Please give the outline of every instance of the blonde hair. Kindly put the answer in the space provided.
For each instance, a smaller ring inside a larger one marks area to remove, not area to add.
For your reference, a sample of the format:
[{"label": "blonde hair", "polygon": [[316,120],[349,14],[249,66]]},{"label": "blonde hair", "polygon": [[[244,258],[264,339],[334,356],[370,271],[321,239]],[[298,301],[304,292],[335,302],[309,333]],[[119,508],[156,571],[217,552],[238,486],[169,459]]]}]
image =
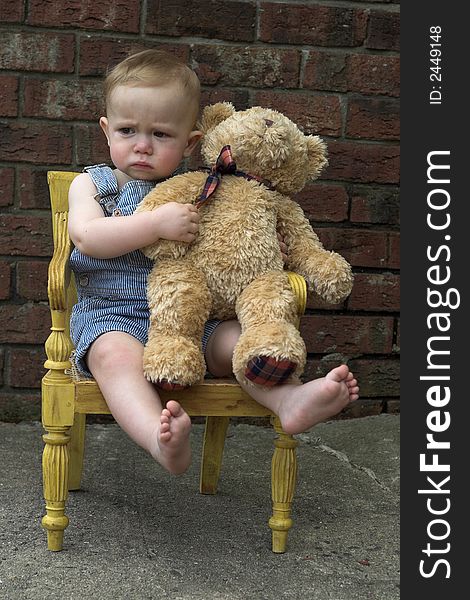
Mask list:
[{"label": "blonde hair", "polygon": [[200,94],[200,82],[195,72],[187,65],[172,55],[158,49],[149,49],[129,56],[115,66],[108,72],[103,85],[106,107],[108,108],[112,92],[119,86],[125,85],[134,86],[163,86],[171,83],[177,84],[187,97],[194,114],[194,121],[196,121],[199,112]]}]

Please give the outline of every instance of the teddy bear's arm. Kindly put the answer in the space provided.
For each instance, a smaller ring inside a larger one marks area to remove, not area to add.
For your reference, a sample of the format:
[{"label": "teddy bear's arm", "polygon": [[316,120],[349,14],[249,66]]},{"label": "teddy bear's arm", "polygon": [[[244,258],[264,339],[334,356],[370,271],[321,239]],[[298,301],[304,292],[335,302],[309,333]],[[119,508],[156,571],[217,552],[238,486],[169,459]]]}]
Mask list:
[{"label": "teddy bear's arm", "polygon": [[[198,172],[190,172],[175,176],[156,185],[143,199],[137,207],[136,212],[142,212],[154,210],[169,202],[176,202],[184,204],[194,202],[201,192],[208,173]],[[178,258],[184,256],[188,247],[188,243],[163,239],[159,239],[154,243],[141,249],[146,256],[154,260],[165,258]]]},{"label": "teddy bear's arm", "polygon": [[300,274],[306,279],[308,286],[316,292],[325,300],[330,303],[337,303],[345,299],[351,291],[353,278],[350,266],[342,256],[335,252],[325,250],[322,244],[306,218],[301,208],[297,203],[286,197],[278,197],[278,230],[287,245],[287,268]]}]

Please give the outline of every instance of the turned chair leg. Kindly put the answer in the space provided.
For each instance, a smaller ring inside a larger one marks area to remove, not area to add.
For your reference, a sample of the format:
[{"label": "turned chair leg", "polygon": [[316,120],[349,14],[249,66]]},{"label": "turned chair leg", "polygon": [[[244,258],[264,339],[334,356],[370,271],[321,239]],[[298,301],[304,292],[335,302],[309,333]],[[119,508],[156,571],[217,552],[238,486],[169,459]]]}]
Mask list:
[{"label": "turned chair leg", "polygon": [[74,414],[74,422],[70,431],[71,437],[69,445],[69,450],[70,458],[68,486],[69,491],[79,490],[81,486],[81,481],[83,466],[85,443],[86,419],[86,414]]},{"label": "turned chair leg", "polygon": [[275,448],[272,460],[272,492],[273,514],[269,521],[269,525],[272,530],[272,550],[276,553],[283,553],[286,549],[288,531],[292,527],[291,507],[295,489],[297,472],[297,463],[296,448],[298,443],[294,438],[283,431],[278,417],[273,417],[273,425],[278,436],[274,441]]},{"label": "turned chair leg", "polygon": [[70,521],[65,514],[65,506],[68,495],[69,452],[68,445],[70,438],[68,433],[70,426],[45,426],[47,432],[43,437],[45,444],[43,455],[43,484],[46,507],[46,514],[42,520],[43,527],[47,530],[48,542],[48,550],[59,551],[62,549],[64,531]]},{"label": "turned chair leg", "polygon": [[222,461],[226,433],[229,423],[229,417],[222,416],[220,417],[206,417],[206,422],[203,447],[200,480],[200,493],[205,494],[216,494]]}]

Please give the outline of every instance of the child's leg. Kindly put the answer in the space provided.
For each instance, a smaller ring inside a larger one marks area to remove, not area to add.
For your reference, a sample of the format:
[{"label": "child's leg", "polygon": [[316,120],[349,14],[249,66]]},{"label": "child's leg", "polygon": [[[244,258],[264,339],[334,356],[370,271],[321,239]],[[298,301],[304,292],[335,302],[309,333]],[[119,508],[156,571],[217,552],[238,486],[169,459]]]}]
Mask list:
[{"label": "child's leg", "polygon": [[122,332],[114,331],[101,335],[91,346],[87,355],[87,364],[98,384],[114,417],[123,430],[139,445],[151,454],[165,469],[174,474],[183,473],[190,464],[191,456],[189,439],[190,427],[190,419],[178,402],[172,400],[168,402],[166,408],[162,410],[162,404],[154,386],[144,378],[142,365],[143,345],[132,336]]},{"label": "child's leg", "polygon": [[[337,414],[350,402],[358,398],[359,389],[355,378],[346,365],[341,365],[331,370],[325,377],[302,384],[289,383],[269,388],[260,388],[247,383],[241,384],[247,393],[258,402],[279,416],[284,431],[291,434],[300,433],[309,429],[316,424]],[[216,376],[227,376],[231,370],[231,356],[240,332],[240,327],[237,321],[226,321],[218,326],[209,339],[206,350],[206,360],[209,371]]]},{"label": "child's leg", "polygon": [[206,364],[209,371],[214,377],[232,377],[232,361],[233,351],[236,344],[241,333],[241,328],[238,320],[229,320],[221,322],[210,336],[207,342],[205,353]]}]

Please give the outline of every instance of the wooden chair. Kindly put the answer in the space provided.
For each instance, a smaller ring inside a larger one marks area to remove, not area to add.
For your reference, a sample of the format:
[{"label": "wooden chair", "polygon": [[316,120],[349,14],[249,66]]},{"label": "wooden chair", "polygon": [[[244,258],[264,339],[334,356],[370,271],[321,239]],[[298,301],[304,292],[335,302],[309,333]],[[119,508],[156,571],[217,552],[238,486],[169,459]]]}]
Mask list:
[{"label": "wooden chair", "polygon": [[[111,414],[97,384],[93,380],[77,381],[71,377],[69,357],[73,348],[69,333],[70,310],[76,300],[75,282],[67,262],[72,246],[67,230],[68,210],[68,188],[77,173],[52,171],[48,175],[52,213],[54,250],[49,267],[48,290],[52,324],[51,333],[45,344],[47,359],[44,366],[48,370],[42,381],[42,422],[46,433],[43,437],[45,444],[43,455],[43,482],[46,511],[41,523],[47,531],[49,549],[56,552],[62,549],[64,531],[70,521],[64,511],[69,490],[80,489],[84,450],[86,414]],[[249,397],[234,380],[213,379],[181,392],[160,392],[164,401],[170,397],[178,400],[190,416],[206,416],[206,422],[199,490],[204,494],[216,494],[226,432],[231,416],[262,417],[270,415],[277,435],[272,462],[272,492],[273,512],[268,524],[272,531],[272,550],[278,553],[285,551],[288,531],[293,523],[290,516],[296,478],[296,447],[298,443],[293,437],[283,432],[277,417]],[[306,301],[306,288],[304,279],[292,273],[290,277],[291,284],[298,298],[299,316],[304,312]]]}]

